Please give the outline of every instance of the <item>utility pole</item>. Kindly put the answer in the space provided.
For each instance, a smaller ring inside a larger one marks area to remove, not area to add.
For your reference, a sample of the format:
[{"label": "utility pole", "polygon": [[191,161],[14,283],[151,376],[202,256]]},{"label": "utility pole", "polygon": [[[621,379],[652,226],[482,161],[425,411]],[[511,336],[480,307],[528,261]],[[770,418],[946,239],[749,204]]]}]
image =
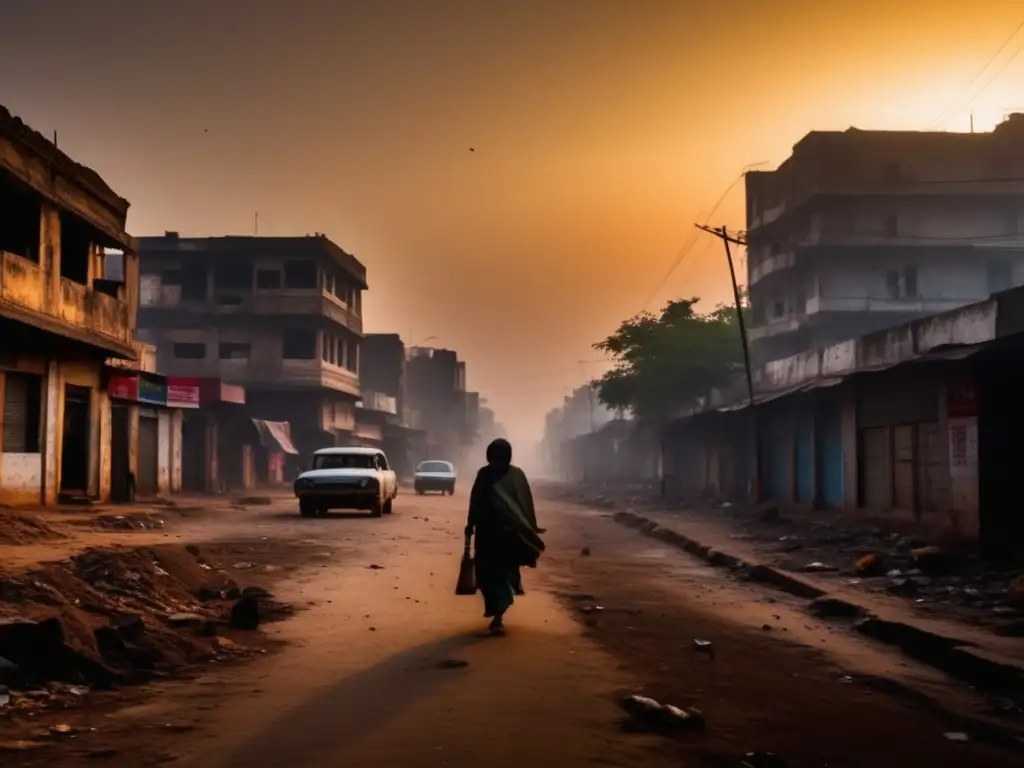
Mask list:
[{"label": "utility pole", "polygon": [[758,503],[763,500],[762,487],[762,455],[752,370],[747,332],[743,313],[742,300],[736,276],[730,245],[746,246],[746,240],[729,234],[725,225],[718,229],[699,224],[695,224],[698,229],[720,238],[724,244],[732,285],[739,329],[743,351],[748,394],[751,412],[754,445],[755,467],[755,499]]}]

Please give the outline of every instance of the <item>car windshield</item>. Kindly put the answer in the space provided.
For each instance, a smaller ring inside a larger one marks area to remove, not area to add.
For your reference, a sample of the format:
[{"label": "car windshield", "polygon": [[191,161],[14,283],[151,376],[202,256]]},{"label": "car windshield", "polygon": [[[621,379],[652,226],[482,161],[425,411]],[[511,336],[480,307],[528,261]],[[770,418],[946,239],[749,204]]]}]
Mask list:
[{"label": "car windshield", "polygon": [[369,454],[327,454],[314,456],[313,469],[372,469],[376,467],[375,455]]},{"label": "car windshield", "polygon": [[448,473],[452,472],[452,467],[449,463],[441,461],[428,461],[420,464],[418,468],[418,472],[431,473]]}]

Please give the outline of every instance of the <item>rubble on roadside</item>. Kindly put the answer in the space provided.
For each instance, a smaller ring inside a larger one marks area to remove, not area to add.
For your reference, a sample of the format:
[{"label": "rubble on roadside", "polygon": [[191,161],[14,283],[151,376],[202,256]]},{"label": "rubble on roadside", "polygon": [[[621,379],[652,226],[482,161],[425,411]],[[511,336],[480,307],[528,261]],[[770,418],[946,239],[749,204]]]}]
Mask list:
[{"label": "rubble on roadside", "polygon": [[[841,580],[843,584],[906,599],[919,611],[949,614],[976,624],[990,625],[998,635],[1024,636],[1024,569],[1006,570],[993,567],[972,554],[930,544],[917,537],[850,520],[828,511],[782,513],[776,505],[749,506],[720,504],[709,508],[686,508],[685,517],[704,523],[722,524],[732,530],[730,538],[741,539],[755,547],[764,563],[787,571],[809,573],[820,578]],[[552,486],[549,493],[563,501],[638,512],[647,509],[671,510],[652,488],[641,486],[619,488],[608,486]]]},{"label": "rubble on roadside", "polygon": [[273,601],[269,592],[255,586],[242,590],[223,570],[204,562],[197,550],[167,545],[133,550],[90,549],[77,556],[32,572],[0,577],[0,682],[9,692],[8,710],[19,711],[64,697],[75,702],[91,689],[104,689],[165,676],[186,665],[239,655],[245,648],[217,640],[229,627],[233,608],[243,601],[264,622],[287,615],[289,608]]}]

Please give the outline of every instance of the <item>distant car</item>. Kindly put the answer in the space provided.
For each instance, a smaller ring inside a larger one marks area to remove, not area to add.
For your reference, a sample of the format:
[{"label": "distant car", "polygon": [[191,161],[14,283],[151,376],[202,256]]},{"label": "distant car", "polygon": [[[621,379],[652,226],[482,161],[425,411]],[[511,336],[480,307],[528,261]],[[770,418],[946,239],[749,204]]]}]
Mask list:
[{"label": "distant car", "polygon": [[314,452],[312,468],[300,474],[294,484],[294,492],[299,501],[299,508],[301,516],[312,517],[336,509],[369,510],[374,517],[392,513],[393,501],[399,491],[396,474],[389,467],[385,454],[380,449],[359,447],[330,447]]},{"label": "distant car", "polygon": [[414,489],[417,494],[422,495],[428,492],[440,492],[443,496],[446,492],[449,496],[454,494],[456,479],[455,469],[451,462],[432,460],[420,463],[416,468],[414,476]]}]

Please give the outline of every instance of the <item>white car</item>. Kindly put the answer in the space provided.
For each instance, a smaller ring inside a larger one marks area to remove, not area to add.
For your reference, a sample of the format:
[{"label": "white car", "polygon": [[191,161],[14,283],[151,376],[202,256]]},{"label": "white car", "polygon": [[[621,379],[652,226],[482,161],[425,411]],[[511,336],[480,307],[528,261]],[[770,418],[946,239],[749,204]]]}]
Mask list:
[{"label": "white car", "polygon": [[390,469],[385,455],[380,449],[359,447],[332,447],[318,450],[314,453],[312,468],[300,474],[294,484],[294,492],[299,501],[300,515],[308,517],[325,514],[330,509],[368,510],[375,517],[391,513],[393,501],[399,491],[395,472]]},{"label": "white car", "polygon": [[450,495],[454,494],[456,479],[455,467],[449,462],[434,460],[429,460],[420,463],[416,468],[414,475],[414,489],[417,494],[421,495],[431,491],[439,491],[442,495],[446,493]]}]

